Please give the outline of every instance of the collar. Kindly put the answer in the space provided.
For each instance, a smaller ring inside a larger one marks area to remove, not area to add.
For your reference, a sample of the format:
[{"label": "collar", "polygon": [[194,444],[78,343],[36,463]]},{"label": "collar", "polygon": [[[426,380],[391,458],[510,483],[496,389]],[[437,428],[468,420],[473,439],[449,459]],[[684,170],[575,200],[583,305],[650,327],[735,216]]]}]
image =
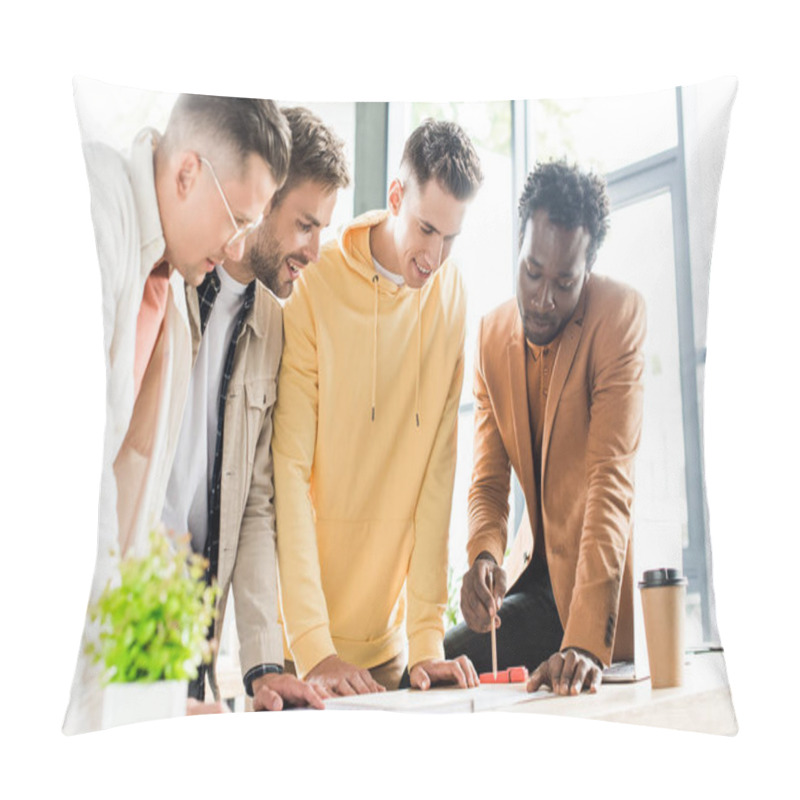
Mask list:
[{"label": "collar", "polygon": [[155,186],[154,152],[159,140],[159,135],[154,129],[146,128],[139,132],[133,141],[128,162],[131,185],[139,223],[142,271],[148,274],[163,258],[166,246],[159,211]]},{"label": "collar", "polygon": [[247,291],[254,293],[252,303],[245,317],[244,324],[250,327],[256,337],[263,338],[267,332],[267,322],[273,307],[279,304],[268,289],[255,278],[247,287]]},{"label": "collar", "polygon": [[[592,277],[592,273],[589,273],[586,278],[576,307],[572,315],[557,339],[560,343],[566,333],[574,325],[581,327],[586,313],[586,307],[591,293]],[[519,338],[525,343],[526,347],[531,347],[525,336],[521,317],[517,306],[515,315],[513,331],[515,338]],[[555,343],[555,339],[554,342],[545,346],[551,346]],[[515,307],[518,304],[515,298]]]},{"label": "collar", "polygon": [[550,342],[544,345],[537,345],[525,339],[527,349],[534,361],[538,362],[541,357],[544,353],[544,351],[553,352],[557,350],[566,327],[570,324],[571,319],[562,331]]}]

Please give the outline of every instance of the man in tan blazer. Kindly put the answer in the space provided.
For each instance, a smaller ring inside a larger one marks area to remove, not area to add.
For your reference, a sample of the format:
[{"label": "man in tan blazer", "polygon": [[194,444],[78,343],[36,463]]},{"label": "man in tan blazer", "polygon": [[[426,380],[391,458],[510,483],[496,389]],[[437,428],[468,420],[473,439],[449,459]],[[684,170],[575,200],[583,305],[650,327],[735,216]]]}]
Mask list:
[{"label": "man in tan blazer", "polygon": [[[306,108],[283,109],[293,141],[286,183],[275,194],[269,214],[246,246],[241,261],[227,259],[196,289],[187,287],[187,304],[197,356],[177,454],[167,492],[163,518],[169,527],[192,533],[192,547],[209,559],[208,580],[216,579],[220,588],[215,625],[217,634],[221,631],[228,597],[232,588],[244,686],[256,710],[278,710],[286,704],[321,707],[327,692],[283,673],[283,642],[278,617],[272,441],[272,414],[283,344],[282,309],[276,297],[287,298],[303,266],[319,258],[321,230],[330,224],[338,190],[350,182],[342,141]],[[190,684],[190,696],[205,701],[205,678],[203,669],[199,680]],[[207,675],[215,700],[220,698],[213,664]]]},{"label": "man in tan blazer", "polygon": [[[499,668],[520,665],[536,668],[527,686],[530,692],[546,684],[562,695],[598,689],[604,665],[632,656],[632,614],[633,588],[631,540],[634,458],[641,432],[643,354],[645,312],[642,297],[629,287],[590,272],[608,227],[609,202],[602,179],[561,162],[539,164],[527,179],[519,205],[521,244],[516,297],[483,318],[479,329],[474,381],[475,407],[474,465],[469,500],[468,570],[462,583],[461,606],[465,622],[450,631],[444,643],[448,659],[465,652],[480,672],[492,669],[488,631],[496,625]],[[518,475],[528,511],[506,561],[510,468]]]}]

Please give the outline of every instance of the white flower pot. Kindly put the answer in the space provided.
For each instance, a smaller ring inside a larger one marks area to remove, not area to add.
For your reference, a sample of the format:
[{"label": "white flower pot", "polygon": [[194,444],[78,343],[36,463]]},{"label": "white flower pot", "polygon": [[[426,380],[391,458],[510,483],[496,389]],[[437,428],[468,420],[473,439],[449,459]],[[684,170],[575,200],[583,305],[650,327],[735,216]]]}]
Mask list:
[{"label": "white flower pot", "polygon": [[153,682],[111,683],[104,688],[102,722],[103,729],[126,724],[182,716],[186,715],[188,681],[159,681]]}]

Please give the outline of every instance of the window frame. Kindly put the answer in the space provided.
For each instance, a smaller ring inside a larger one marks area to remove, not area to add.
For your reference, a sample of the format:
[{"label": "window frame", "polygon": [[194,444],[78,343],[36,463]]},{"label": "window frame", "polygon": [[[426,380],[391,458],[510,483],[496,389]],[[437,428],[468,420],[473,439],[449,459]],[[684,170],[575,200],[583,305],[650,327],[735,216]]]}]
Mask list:
[{"label": "window frame", "polygon": [[[687,511],[688,543],[683,549],[683,570],[689,581],[689,592],[699,593],[703,637],[706,643],[718,642],[718,632],[714,609],[708,529],[708,511],[705,491],[701,420],[701,399],[698,394],[699,374],[704,368],[706,349],[696,345],[687,192],[683,93],[680,87],[675,88],[675,104],[677,144],[673,147],[607,173],[606,179],[613,212],[666,192],[670,195],[672,217],[684,453],[684,465]],[[529,101],[515,100],[511,102],[512,237],[512,253],[516,254],[519,231],[516,207],[527,174],[533,167],[535,156],[528,144],[530,130]],[[389,103],[386,112],[385,142],[383,170],[392,169],[402,147],[404,104]],[[512,528],[509,532],[509,541],[517,533],[524,507],[524,498],[516,476],[512,474]],[[473,417],[473,402],[464,402],[459,407],[459,423]],[[509,268],[509,289],[514,295],[516,264],[513,256]],[[356,146],[358,159],[359,142],[369,137],[358,137],[361,117],[357,117]],[[381,197],[378,208],[386,201]]]}]

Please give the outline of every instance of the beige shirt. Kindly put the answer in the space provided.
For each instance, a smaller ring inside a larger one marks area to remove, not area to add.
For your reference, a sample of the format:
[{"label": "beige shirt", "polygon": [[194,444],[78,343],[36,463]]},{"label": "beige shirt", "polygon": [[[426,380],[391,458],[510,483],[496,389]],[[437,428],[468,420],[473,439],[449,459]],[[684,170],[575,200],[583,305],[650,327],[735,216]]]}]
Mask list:
[{"label": "beige shirt", "polygon": [[[222,461],[219,556],[217,578],[220,591],[217,602],[216,631],[221,632],[229,591],[233,591],[237,632],[240,644],[240,661],[243,677],[252,667],[266,663],[283,665],[282,633],[278,620],[278,594],[276,562],[273,469],[271,449],[273,408],[276,398],[276,383],[283,345],[282,310],[280,304],[263,285],[257,283],[253,306],[244,323],[237,344],[225,409]],[[199,309],[196,289],[187,287],[186,293],[195,357],[200,343]],[[210,680],[215,697],[220,696],[213,667]]]}]

